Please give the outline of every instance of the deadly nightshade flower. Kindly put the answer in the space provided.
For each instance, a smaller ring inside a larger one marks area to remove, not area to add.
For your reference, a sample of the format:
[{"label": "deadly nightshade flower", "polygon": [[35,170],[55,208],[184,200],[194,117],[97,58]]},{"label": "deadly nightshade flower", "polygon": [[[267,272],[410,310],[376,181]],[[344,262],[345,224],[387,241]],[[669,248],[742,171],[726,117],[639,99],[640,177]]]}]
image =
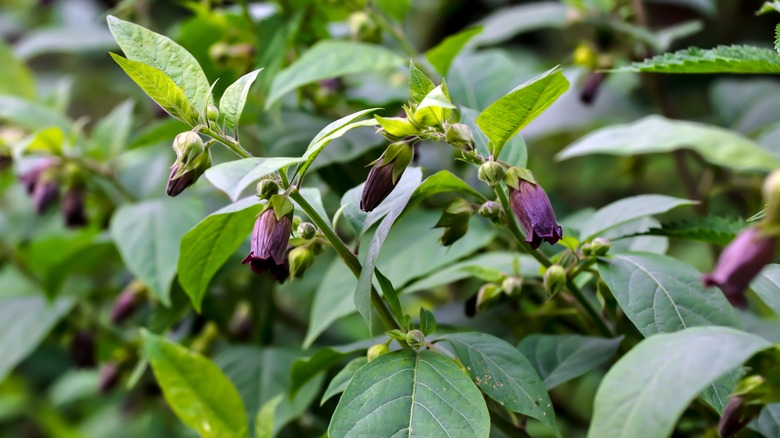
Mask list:
[{"label": "deadly nightshade flower", "polygon": [[66,227],[75,228],[86,226],[88,222],[85,210],[85,193],[83,189],[78,187],[73,187],[66,191],[61,204],[61,208]]},{"label": "deadly nightshade flower", "polygon": [[44,173],[49,169],[54,168],[57,164],[57,160],[50,158],[46,158],[39,161],[33,166],[25,172],[20,174],[19,177],[20,182],[24,185],[28,194],[33,194],[36,184]]},{"label": "deadly nightshade flower", "polygon": [[407,166],[411,163],[413,156],[413,147],[408,141],[401,141],[390,145],[381,157],[377,160],[369,173],[366,182],[364,186],[360,203],[360,209],[365,212],[373,211],[392,192]]},{"label": "deadly nightshade flower", "polygon": [[526,238],[532,249],[537,249],[543,241],[553,245],[562,238],[562,228],[557,222],[556,218],[547,194],[540,185],[522,178],[515,178],[513,182],[511,178],[507,183],[510,189],[509,193],[511,208],[524,230]]},{"label": "deadly nightshade flower", "polygon": [[703,276],[703,282],[706,287],[718,286],[733,306],[743,308],[747,305],[745,291],[751,282],[767,264],[773,260],[776,242],[774,237],[765,235],[757,228],[750,228],[741,232],[722,252],[713,271]]},{"label": "deadly nightshade flower", "polygon": [[55,179],[48,177],[45,174],[40,177],[34,187],[32,194],[33,203],[35,210],[39,215],[45,212],[56,202],[59,197],[59,185]]},{"label": "deadly nightshade flower", "polygon": [[241,263],[249,264],[252,271],[258,274],[269,272],[274,279],[282,283],[289,277],[289,266],[287,256],[287,252],[292,226],[292,209],[278,218],[274,207],[268,206],[260,215],[255,223],[251,239],[251,252]]}]

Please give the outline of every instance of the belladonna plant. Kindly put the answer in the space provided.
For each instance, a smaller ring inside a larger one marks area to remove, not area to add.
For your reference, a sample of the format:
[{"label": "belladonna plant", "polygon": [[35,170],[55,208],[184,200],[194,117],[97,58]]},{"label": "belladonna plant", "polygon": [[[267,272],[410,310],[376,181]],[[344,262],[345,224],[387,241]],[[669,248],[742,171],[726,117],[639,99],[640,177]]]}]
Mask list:
[{"label": "belladonna plant", "polygon": [[294,208],[290,200],[285,195],[274,195],[270,199],[256,221],[251,238],[251,251],[242,263],[249,264],[252,271],[258,274],[269,272],[274,279],[281,283],[287,279],[290,273],[288,259],[288,248],[292,225],[292,219]]}]

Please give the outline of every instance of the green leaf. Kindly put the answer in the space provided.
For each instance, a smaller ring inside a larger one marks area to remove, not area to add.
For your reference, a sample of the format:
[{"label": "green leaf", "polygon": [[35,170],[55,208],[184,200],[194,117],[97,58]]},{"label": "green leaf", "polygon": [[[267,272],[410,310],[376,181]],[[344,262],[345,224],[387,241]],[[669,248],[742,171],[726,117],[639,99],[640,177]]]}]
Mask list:
[{"label": "green leaf", "polygon": [[280,157],[258,158],[247,158],[231,161],[214,166],[206,170],[205,176],[214,186],[228,195],[232,201],[238,200],[244,190],[262,178],[287,167],[293,164],[302,162],[305,159],[296,157]]},{"label": "green leaf", "polygon": [[394,436],[400,433],[411,438],[431,438],[461,436],[488,438],[490,427],[489,414],[480,392],[470,380],[452,361],[430,351],[417,352],[405,349],[380,356],[358,370],[347,387],[339,402],[328,429],[329,438],[368,436]]},{"label": "green leaf", "polygon": [[192,129],[189,125],[185,124],[178,120],[171,118],[165,118],[165,119],[149,123],[146,127],[141,127],[134,132],[127,148],[130,149],[140,148],[153,145],[166,144],[170,144],[177,134]]},{"label": "green leaf", "polygon": [[645,216],[649,216],[664,213],[680,206],[696,204],[698,202],[679,198],[661,195],[639,195],[616,201],[598,210],[594,215],[581,229],[580,240],[587,241],[610,229]]},{"label": "green leaf", "polygon": [[294,395],[309,381],[320,373],[325,371],[357,352],[366,350],[373,343],[364,341],[361,341],[345,345],[324,347],[309,356],[296,359],[292,364],[290,368],[290,386],[289,390],[290,394]]},{"label": "green leaf", "polygon": [[667,53],[614,70],[620,72],[686,73],[706,74],[723,73],[750,74],[775,74],[780,73],[780,58],[775,50],[743,45],[733,45],[729,46],[719,46],[715,48],[706,50],[694,47],[671,53]]},{"label": "green leaf", "polygon": [[203,215],[203,205],[198,198],[172,198],[147,201],[135,204],[125,204],[118,209],[112,218],[110,226],[111,235],[128,269],[140,280],[145,283],[159,300],[166,305],[170,305],[170,294],[171,282],[175,274],[179,256],[180,241],[187,231],[199,221]]},{"label": "green leaf", "polygon": [[545,387],[531,363],[512,345],[498,338],[484,333],[471,332],[445,335],[442,339],[450,343],[471,377],[485,394],[509,410],[535,418],[551,428],[560,436],[555,420],[555,414]]},{"label": "green leaf", "polygon": [[284,400],[283,394],[279,394],[264,404],[258,412],[255,421],[255,438],[272,438],[274,435],[274,421],[279,404]]},{"label": "green leaf", "polygon": [[609,361],[615,355],[623,337],[609,339],[576,335],[531,335],[526,337],[518,344],[517,348],[533,365],[539,375],[543,380],[545,387],[549,390],[563,383],[583,375]]},{"label": "green leaf", "polygon": [[465,195],[471,195],[481,202],[488,201],[484,196],[473,188],[467,183],[449,171],[442,170],[426,178],[415,190],[408,203],[408,209],[425,199],[437,194],[449,192],[454,192]]},{"label": "green leaf", "polygon": [[15,56],[11,47],[3,41],[0,41],[0,63],[3,67],[0,71],[0,95],[10,95],[33,100],[36,96],[36,86],[33,74],[29,68]]},{"label": "green leaf", "polygon": [[429,310],[425,308],[420,308],[420,329],[426,337],[434,333],[435,333],[437,325],[435,317],[433,313]]},{"label": "green leaf", "polygon": [[206,358],[183,347],[142,330],[144,351],[167,402],[182,422],[205,438],[210,437],[248,437],[248,424],[242,400],[236,388],[217,366]]},{"label": "green leaf", "polygon": [[126,148],[133,124],[133,118],[134,100],[128,99],[115,107],[109,114],[99,120],[92,131],[92,140],[95,150],[99,151],[98,158],[106,158],[115,156]]},{"label": "green leaf", "polygon": [[182,287],[189,296],[195,309],[200,313],[201,307],[201,302],[211,279],[225,262],[237,251],[250,233],[254,225],[256,215],[262,207],[256,197],[252,196],[215,212],[205,218],[183,236],[181,243],[180,255],[178,263],[178,278]]},{"label": "green leaf", "polygon": [[141,62],[131,60],[111,53],[112,57],[128,75],[134,81],[142,88],[145,93],[170,115],[186,123],[193,125],[197,122],[195,110],[182,89],[169,77],[162,71]]},{"label": "green leaf", "polygon": [[355,373],[362,367],[368,363],[367,358],[363,356],[352,360],[341,370],[333,377],[324,393],[320,404],[322,405],[332,397],[343,392],[351,381]]},{"label": "green leaf", "polygon": [[397,21],[402,22],[410,10],[412,1],[410,0],[371,0],[372,3],[380,10],[392,17]]},{"label": "green leaf", "polygon": [[355,290],[354,299],[355,307],[364,319],[370,330],[372,326],[372,306],[370,300],[370,294],[373,276],[380,250],[391,229],[395,222],[402,213],[417,187],[421,184],[422,172],[419,168],[410,167],[406,169],[401,179],[393,191],[399,193],[399,197],[392,205],[390,210],[378,227],[371,241],[368,251],[362,261],[362,270]]},{"label": "green leaf", "polygon": [[196,59],[182,47],[170,39],[136,24],[125,21],[110,15],[106,18],[111,32],[128,59],[142,63],[161,71],[171,79],[184,93],[188,102],[196,108],[204,108],[212,99],[209,93],[210,85],[206,76]]},{"label": "green leaf", "polygon": [[[526,167],[527,161],[527,146],[522,136],[519,134],[508,140],[501,152],[499,159],[504,161],[513,166],[522,167]],[[475,141],[476,149],[485,156],[490,155],[489,140],[477,125],[476,120],[478,116],[478,111],[465,107],[461,107],[461,122],[469,126]]]},{"label": "green leaf", "polygon": [[702,218],[696,218],[677,221],[662,224],[660,228],[652,228],[646,232],[640,233],[640,235],[666,236],[700,241],[723,246],[727,245],[741,230],[747,227],[747,223],[744,219],[738,218],[731,218],[715,216],[709,216]]},{"label": "green leaf", "polygon": [[446,76],[452,63],[455,58],[471,39],[480,34],[484,29],[480,26],[464,30],[456,34],[449,36],[437,45],[426,52],[426,57],[433,67],[442,75]]},{"label": "green leaf", "polygon": [[493,156],[499,156],[503,146],[523,128],[536,118],[557,100],[569,87],[569,83],[560,68],[556,67],[543,74],[536,77],[517,87],[504,96],[500,98],[479,114],[476,120],[477,125],[492,143],[492,152]]},{"label": "green leaf", "polygon": [[780,265],[776,264],[768,264],[761,272],[751,283],[751,287],[766,305],[775,312],[775,314],[780,315]]},{"label": "green leaf", "polygon": [[421,70],[414,65],[413,61],[410,61],[409,68],[409,83],[410,95],[415,102],[420,103],[436,86]]},{"label": "green leaf", "polygon": [[762,15],[771,12],[780,12],[780,1],[774,0],[772,1],[765,1],[761,7],[756,13],[756,15]]},{"label": "green leaf", "polygon": [[621,156],[629,156],[653,153],[665,153],[682,149],[694,150],[708,162],[712,164],[738,170],[771,170],[780,167],[780,160],[748,138],[727,129],[695,122],[671,120],[655,115],[651,115],[630,124],[612,126],[595,131],[579,140],[562,151],[555,157],[560,161],[583,155],[602,154]]},{"label": "green leaf", "polygon": [[314,45],[292,64],[277,74],[273,81],[266,104],[266,108],[270,107],[285,94],[300,87],[320,80],[339,77],[352,74],[365,73],[401,67],[405,64],[404,58],[381,46],[356,42],[347,41],[325,40]]},{"label": "green leaf", "polygon": [[478,45],[492,45],[504,42],[520,34],[548,28],[562,28],[567,24],[570,8],[560,2],[554,1],[545,1],[500,8],[479,22],[485,31],[474,39]]},{"label": "green leaf", "polygon": [[59,128],[64,132],[71,132],[73,123],[65,116],[41,104],[30,102],[20,98],[9,96],[0,96],[0,119],[6,120],[18,125],[23,128],[33,131],[53,127]]},{"label": "green leaf", "polygon": [[250,88],[262,68],[246,74],[237,80],[226,89],[219,102],[220,119],[225,123],[228,128],[235,130],[237,129]]},{"label": "green leaf", "polygon": [[719,289],[705,289],[702,285],[700,272],[676,259],[652,253],[619,254],[607,259],[599,259],[598,271],[626,315],[644,336],[678,331],[689,327],[715,325],[734,326],[738,324],[737,315]]},{"label": "green leaf", "polygon": [[595,438],[631,437],[660,438],[671,436],[675,423],[685,409],[696,396],[715,380],[738,367],[755,353],[770,346],[768,342],[756,336],[725,327],[696,327],[676,333],[656,335],[644,340],[617,362],[605,376],[596,394],[594,416],[587,436]]},{"label": "green leaf", "polygon": [[780,436],[780,403],[774,403],[766,406],[762,411],[755,424],[757,430],[765,436],[767,437]]},{"label": "green leaf", "polygon": [[292,399],[289,394],[290,376],[290,365],[301,355],[297,351],[275,347],[232,346],[222,350],[213,359],[238,389],[244,402],[247,418],[255,418],[260,410],[278,395],[282,395],[283,399],[276,408],[273,425],[273,435],[277,434],[287,423],[303,414],[318,394],[323,380],[322,374],[309,381]]},{"label": "green leaf", "polygon": [[322,150],[333,140],[342,136],[350,130],[356,128],[366,126],[374,126],[379,123],[374,119],[359,121],[360,118],[379,109],[380,108],[373,108],[362,110],[341,118],[329,124],[325,127],[312,139],[303,156],[304,164],[301,165],[297,172],[303,175]]}]

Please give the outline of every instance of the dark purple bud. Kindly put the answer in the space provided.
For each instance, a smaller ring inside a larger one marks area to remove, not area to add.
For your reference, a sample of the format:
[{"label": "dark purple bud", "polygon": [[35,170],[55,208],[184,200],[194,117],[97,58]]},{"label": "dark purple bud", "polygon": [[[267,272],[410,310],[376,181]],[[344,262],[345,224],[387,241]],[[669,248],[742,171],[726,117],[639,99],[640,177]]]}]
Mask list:
[{"label": "dark purple bud", "polygon": [[277,219],[273,208],[269,207],[261,213],[255,224],[251,239],[251,253],[241,262],[245,264],[249,263],[251,270],[259,275],[269,271],[273,278],[282,284],[289,275],[289,266],[287,260],[287,250],[292,227],[292,220],[289,214]]},{"label": "dark purple bud", "polygon": [[175,197],[181,193],[195,182],[194,173],[192,172],[185,172],[177,177],[176,175],[179,169],[179,165],[174,165],[171,170],[166,187],[166,192],[168,196]]},{"label": "dark purple bud", "polygon": [[124,321],[133,315],[142,299],[145,286],[136,280],[127,286],[116,299],[112,308],[111,319],[113,323],[118,324]]},{"label": "dark purple bud", "polygon": [[33,194],[37,183],[45,171],[57,164],[56,160],[50,158],[46,158],[39,161],[32,167],[25,172],[19,175],[19,180],[25,187],[28,194]]},{"label": "dark purple bud", "polygon": [[721,437],[726,438],[734,436],[744,428],[753,418],[753,416],[747,414],[743,398],[738,396],[737,396],[729,398],[730,399],[724,410],[718,426],[718,431]]},{"label": "dark purple bud", "polygon": [[517,189],[510,188],[510,198],[511,208],[524,230],[526,238],[532,249],[537,249],[543,240],[551,245],[562,239],[562,228],[558,224],[547,194],[541,186],[522,179],[518,182]]},{"label": "dark purple bud", "polygon": [[42,176],[35,185],[32,195],[33,202],[35,210],[39,215],[45,212],[52,204],[56,202],[59,197],[59,187],[56,181],[50,180],[46,180]]},{"label": "dark purple bud", "polygon": [[775,249],[775,241],[773,237],[763,235],[759,228],[750,228],[741,232],[722,252],[713,271],[703,276],[703,282],[706,287],[718,286],[733,306],[743,308],[747,306],[745,291],[751,282],[767,264],[773,260]]},{"label": "dark purple bud", "polygon": [[606,77],[606,73],[590,72],[586,78],[580,93],[580,100],[585,104],[590,105],[595,99]]},{"label": "dark purple bud", "polygon": [[110,392],[119,383],[120,369],[119,364],[115,362],[106,362],[101,366],[99,374],[99,380],[98,387],[99,393],[104,395]]},{"label": "dark purple bud", "polygon": [[66,227],[75,228],[86,226],[88,222],[86,215],[84,201],[85,194],[82,188],[70,188],[65,194],[61,204],[61,208],[64,218]]},{"label": "dark purple bud", "polygon": [[96,348],[94,336],[91,332],[84,330],[80,330],[75,334],[70,346],[71,354],[74,363],[77,368],[94,368],[96,365]]},{"label": "dark purple bud", "polygon": [[373,211],[392,191],[395,187],[397,182],[393,180],[393,167],[392,163],[385,164],[381,158],[375,164],[370,171],[363,189],[360,205],[361,210],[367,212]]}]

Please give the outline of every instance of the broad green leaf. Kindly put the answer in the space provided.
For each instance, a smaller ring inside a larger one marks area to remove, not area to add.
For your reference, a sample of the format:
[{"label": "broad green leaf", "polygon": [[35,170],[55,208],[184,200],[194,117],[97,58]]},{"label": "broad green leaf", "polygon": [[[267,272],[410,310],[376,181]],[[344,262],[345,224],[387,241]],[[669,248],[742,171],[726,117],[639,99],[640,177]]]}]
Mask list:
[{"label": "broad green leaf", "polygon": [[318,350],[308,357],[302,357],[295,360],[290,367],[290,386],[289,391],[293,396],[305,384],[320,373],[325,371],[357,352],[362,352],[374,344],[370,341],[361,341],[353,343],[339,346],[326,347]]},{"label": "broad green leaf", "polygon": [[177,134],[192,129],[189,125],[185,124],[178,120],[171,118],[166,118],[159,121],[150,123],[146,126],[135,130],[129,143],[126,149],[132,149],[161,144],[161,143],[170,144]]},{"label": "broad green leaf", "polygon": [[292,64],[277,74],[273,81],[266,104],[266,108],[270,107],[285,94],[302,86],[321,80],[353,74],[372,72],[405,66],[405,59],[381,46],[349,41],[326,40],[318,43],[305,52]]},{"label": "broad green leaf", "polygon": [[214,361],[223,371],[238,389],[244,402],[247,418],[255,418],[261,409],[277,396],[282,395],[282,399],[275,411],[273,426],[273,435],[277,434],[289,421],[300,416],[314,400],[319,393],[323,378],[322,374],[309,381],[292,399],[289,394],[290,376],[290,365],[300,356],[299,352],[288,349],[275,347],[231,346],[221,351],[214,357]]},{"label": "broad green leaf", "polygon": [[264,404],[258,412],[255,421],[255,433],[254,438],[272,438],[274,435],[274,428],[276,412],[279,405],[284,399],[283,394],[279,394]]},{"label": "broad green leaf", "polygon": [[449,171],[442,170],[426,178],[415,190],[408,203],[408,208],[413,206],[427,198],[437,194],[449,192],[455,192],[465,195],[471,195],[481,202],[488,201],[484,196],[473,188],[467,183]]},{"label": "broad green leaf", "polygon": [[3,67],[0,71],[0,95],[10,95],[33,100],[36,96],[36,86],[33,74],[29,68],[15,56],[13,50],[4,41],[0,41],[0,63]]},{"label": "broad green leaf", "polygon": [[119,251],[129,270],[140,280],[145,283],[159,300],[166,306],[170,304],[170,295],[171,283],[175,274],[179,256],[180,240],[203,216],[203,205],[198,198],[172,198],[146,201],[135,204],[127,204],[120,207],[113,216],[110,227],[111,235]]},{"label": "broad green leaf", "polygon": [[164,110],[172,116],[186,123],[195,124],[197,119],[195,115],[195,110],[182,89],[177,86],[171,78],[166,75],[163,71],[140,62],[127,59],[111,53],[111,56],[120,66],[143,90],[151,98]]},{"label": "broad green leaf", "polygon": [[433,67],[442,75],[446,76],[452,63],[455,58],[471,39],[480,34],[484,29],[480,26],[468,29],[450,36],[446,38],[436,46],[426,52],[426,57]]},{"label": "broad green leaf", "polygon": [[578,377],[606,363],[613,357],[622,341],[622,337],[611,339],[573,335],[531,335],[524,338],[517,346],[518,350],[532,363],[538,374],[543,380],[545,387],[549,390],[563,383]]},{"label": "broad green leaf", "polygon": [[473,40],[479,45],[491,45],[501,43],[510,39],[519,34],[547,28],[561,28],[566,25],[568,13],[570,8],[560,2],[554,1],[544,1],[500,8],[479,22],[485,30]]},{"label": "broad green leaf", "polygon": [[479,114],[476,120],[477,125],[492,143],[492,152],[494,156],[499,156],[504,145],[522,129],[553,104],[569,87],[569,83],[560,68],[556,67],[541,75],[536,77],[517,87],[504,96],[500,98]]},{"label": "broad green leaf", "polygon": [[425,336],[429,336],[436,332],[437,325],[435,317],[433,313],[429,310],[423,307],[420,311],[419,317],[420,321],[419,325],[421,330]]},{"label": "broad green leaf", "polygon": [[414,351],[405,349],[380,356],[358,370],[345,390],[333,415],[328,430],[329,438],[342,438],[366,436],[396,436],[401,434],[410,438],[430,438],[464,436],[479,438],[487,438],[490,430],[489,414],[481,394],[465,373],[450,360],[430,351]]},{"label": "broad green leaf", "polygon": [[757,352],[770,346],[768,342],[756,336],[725,327],[695,327],[676,333],[656,335],[644,340],[617,362],[606,375],[597,392],[595,400],[595,409],[588,436],[595,438],[663,438],[671,436],[677,419],[696,396],[715,380],[738,367]]},{"label": "broad green leaf", "polygon": [[70,311],[75,301],[69,298],[60,298],[54,301],[48,301],[44,295],[37,291],[35,286],[19,272],[9,265],[0,272],[0,349],[3,353],[0,357],[0,382],[2,382],[11,370],[35,350],[40,343],[59,320]]},{"label": "broad green leaf", "polygon": [[206,76],[196,59],[182,47],[167,37],[156,33],[136,24],[125,21],[110,15],[106,18],[111,32],[128,59],[145,64],[163,72],[184,92],[187,101],[196,108],[204,108],[212,99],[209,93],[210,85]]},{"label": "broad green leaf", "polygon": [[634,253],[617,255],[599,260],[598,267],[599,273],[626,315],[644,336],[673,332],[696,326],[720,325],[725,326],[737,326],[738,322],[735,312],[720,290],[712,288],[706,289],[702,286],[701,273],[677,259],[650,253]]},{"label": "broad green leaf", "polygon": [[695,151],[711,164],[739,170],[770,170],[780,167],[780,160],[749,139],[727,129],[695,122],[671,120],[655,115],[651,115],[630,124],[613,126],[598,130],[584,137],[566,148],[556,156],[559,161],[579,156],[598,154],[629,156],[653,153],[666,153],[681,149],[690,149]]},{"label": "broad green leaf", "polygon": [[201,302],[211,279],[225,262],[236,252],[252,231],[255,222],[255,218],[262,206],[258,201],[256,197],[252,196],[215,212],[205,218],[183,236],[180,247],[180,255],[178,263],[178,280],[182,287],[191,299],[194,308],[200,313]]},{"label": "broad green leaf", "polygon": [[[502,149],[499,158],[513,166],[526,167],[527,161],[527,146],[521,134],[517,134],[509,140]],[[469,126],[475,141],[476,149],[485,156],[490,155],[489,140],[477,125],[476,120],[478,116],[478,112],[471,108],[461,107],[461,122]]]},{"label": "broad green leaf", "polygon": [[765,436],[768,437],[773,437],[780,436],[780,403],[774,403],[766,406],[762,411],[755,424],[757,430]]},{"label": "broad green leaf", "polygon": [[56,127],[50,127],[39,131],[28,137],[26,143],[21,146],[20,149],[25,152],[42,153],[54,155],[61,154],[65,140],[65,133],[60,129]]},{"label": "broad green leaf", "polygon": [[247,158],[231,161],[214,166],[206,170],[205,176],[214,186],[227,194],[233,202],[237,201],[244,190],[262,178],[296,163],[302,162],[305,159],[294,157],[279,157],[261,158],[258,157],[254,158]]},{"label": "broad green leaf", "polygon": [[509,410],[535,418],[556,431],[556,435],[560,436],[555,420],[555,414],[545,386],[531,363],[515,347],[503,340],[487,334],[474,332],[445,335],[442,339],[450,343],[459,359],[467,369],[468,373],[484,393]]},{"label": "broad green leaf", "polygon": [[780,264],[768,264],[761,272],[751,283],[751,287],[766,305],[774,311],[778,315],[780,315]]},{"label": "broad green leaf", "polygon": [[741,230],[747,227],[747,223],[744,219],[738,218],[731,218],[715,216],[710,216],[703,218],[695,218],[665,223],[658,227],[651,228],[646,232],[640,234],[644,235],[663,236],[682,238],[690,240],[695,240],[718,245],[723,246],[727,245]]},{"label": "broad green leaf", "polygon": [[115,107],[110,113],[98,121],[93,130],[91,138],[93,144],[99,158],[106,158],[114,156],[125,149],[133,126],[133,117],[134,101],[129,99]]},{"label": "broad green leaf", "polygon": [[410,10],[412,1],[410,0],[371,0],[372,3],[380,10],[392,17],[397,21],[402,22]]},{"label": "broad green leaf", "polygon": [[65,116],[41,104],[34,103],[20,98],[9,96],[0,96],[0,119],[9,121],[25,129],[33,131],[51,127],[55,127],[60,129],[65,132],[71,132],[73,123]]},{"label": "broad green leaf", "polygon": [[780,58],[775,50],[743,45],[733,45],[729,46],[719,46],[715,48],[706,50],[693,47],[672,53],[667,53],[614,70],[621,72],[683,73],[709,74],[720,73],[753,74],[775,74],[780,73]]},{"label": "broad green leaf", "polygon": [[391,208],[378,227],[371,240],[369,248],[362,260],[362,270],[355,290],[354,299],[355,307],[364,319],[370,331],[372,324],[372,307],[370,299],[374,270],[383,244],[396,220],[400,217],[417,187],[421,184],[422,172],[420,168],[407,168],[402,178],[393,191],[398,192],[400,196],[393,204]]},{"label": "broad green leaf", "polygon": [[248,423],[242,400],[236,388],[215,364],[204,357],[181,346],[143,330],[143,350],[153,370],[157,381],[168,403],[181,421],[204,437],[248,437]]},{"label": "broad green leaf", "polygon": [[443,80],[442,84],[433,88],[422,100],[417,106],[413,117],[416,122],[422,126],[433,126],[440,125],[451,118],[452,110],[457,108],[451,101],[448,90]]},{"label": "broad green leaf", "polygon": [[616,201],[598,210],[594,215],[581,229],[580,240],[587,241],[610,229],[645,216],[649,216],[664,213],[680,206],[696,204],[698,202],[684,199],[661,195],[639,195]]},{"label": "broad green leaf", "polygon": [[362,367],[368,363],[367,358],[364,356],[352,360],[341,370],[333,377],[324,393],[320,404],[322,405],[332,397],[343,392],[351,381],[355,373]]},{"label": "broad green leaf", "polygon": [[224,122],[227,127],[234,130],[238,127],[241,115],[251,86],[262,69],[262,68],[248,73],[237,80],[226,89],[219,102],[220,119]]},{"label": "broad green leaf", "polygon": [[[40,55],[55,54],[73,55],[92,52],[98,54],[115,47],[114,39],[104,26],[99,25],[96,21],[89,18],[87,23],[64,23],[60,25],[30,26],[14,44],[14,51],[17,57],[23,60],[28,61]],[[75,4],[81,8],[91,8],[92,5],[85,7],[85,4]]]},{"label": "broad green leaf", "polygon": [[306,171],[322,150],[333,140],[342,136],[350,130],[356,128],[364,126],[374,126],[379,123],[374,119],[359,121],[359,119],[366,115],[379,109],[378,107],[359,111],[344,117],[329,124],[325,127],[312,139],[303,156],[304,162],[298,170],[298,174],[305,174]]},{"label": "broad green leaf", "polygon": [[413,61],[410,61],[409,68],[409,83],[410,95],[415,102],[420,103],[436,86],[420,69],[415,66]]}]

